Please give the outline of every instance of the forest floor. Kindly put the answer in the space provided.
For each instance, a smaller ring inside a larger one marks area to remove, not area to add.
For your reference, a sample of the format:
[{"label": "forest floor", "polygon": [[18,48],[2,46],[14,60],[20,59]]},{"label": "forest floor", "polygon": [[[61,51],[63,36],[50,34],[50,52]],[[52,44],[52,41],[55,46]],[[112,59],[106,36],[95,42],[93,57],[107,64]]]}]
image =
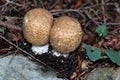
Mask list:
[{"label": "forest floor", "polygon": [[[114,69],[115,69],[119,68],[120,64],[120,0],[1,0],[0,3],[0,55],[1,57],[5,57],[9,55],[11,55],[15,56],[21,54],[25,56],[31,60],[37,62],[41,65],[42,65],[47,69],[54,70],[58,77],[71,80],[86,80],[89,73],[95,69],[99,67],[105,68],[108,67]],[[82,41],[80,45],[75,51],[70,53],[68,57],[66,57],[66,58],[62,56],[58,57],[51,54],[50,55],[52,49],[51,45],[48,54],[36,55],[31,51],[31,46],[33,46],[24,39],[22,30],[23,20],[24,15],[29,11],[29,10],[40,7],[38,8],[44,8],[51,12],[54,18],[55,19],[61,16],[66,15],[74,18],[78,20],[80,23],[82,27],[83,32],[83,36]],[[93,54],[95,53],[96,55]]]}]

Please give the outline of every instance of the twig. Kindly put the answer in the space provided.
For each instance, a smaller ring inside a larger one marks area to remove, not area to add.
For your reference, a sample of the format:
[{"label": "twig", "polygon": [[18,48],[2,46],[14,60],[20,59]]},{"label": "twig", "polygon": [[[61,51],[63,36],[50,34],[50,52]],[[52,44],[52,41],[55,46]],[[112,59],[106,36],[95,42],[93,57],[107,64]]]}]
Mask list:
[{"label": "twig", "polygon": [[87,15],[89,19],[93,21],[98,27],[99,25],[92,17],[87,10],[84,10],[85,14]]},{"label": "twig", "polygon": [[48,9],[52,9],[59,1],[60,0],[58,0]]},{"label": "twig", "polygon": [[35,0],[33,0],[35,6],[37,6],[37,1]]},{"label": "twig", "polygon": [[9,4],[10,3],[13,4],[17,6],[19,6],[26,7],[24,5],[16,3],[12,1],[7,0]]},{"label": "twig", "polygon": [[42,64],[46,66],[46,64],[38,59],[34,57],[34,56],[22,49],[11,42],[4,37],[0,35],[0,39],[1,38],[7,42],[11,45],[15,47],[16,48],[29,56],[33,59],[34,59]]},{"label": "twig", "polygon": [[53,15],[62,13],[63,12],[75,12],[80,13],[84,11],[85,10],[89,9],[90,8],[94,8],[100,6],[110,5],[114,5],[114,6],[118,4],[119,3],[103,3],[105,4],[99,3],[101,4],[98,4],[90,6],[80,8],[76,9],[65,9],[53,10],[50,11]]},{"label": "twig", "polygon": [[17,54],[18,48],[15,52],[15,53],[12,57],[9,62],[10,65],[12,61]]},{"label": "twig", "polygon": [[[91,8],[94,8],[100,6],[113,5],[114,5],[114,6],[118,4],[119,3],[100,3],[95,5],[84,7],[83,6],[83,10]],[[82,8],[81,7],[81,9],[82,9]]]},{"label": "twig", "polygon": [[[120,25],[119,21],[118,23],[114,22],[113,22],[107,22],[106,25]],[[102,24],[103,24],[105,23],[99,22],[96,21],[97,23],[101,25]]]},{"label": "twig", "polygon": [[[102,6],[102,10],[104,22],[105,26],[106,24],[106,17],[105,12],[105,8],[106,7]],[[102,0],[102,4],[105,4],[104,0]]]},{"label": "twig", "polygon": [[17,3],[14,2],[9,0],[6,0],[6,3],[4,5],[0,6],[1,7],[7,6],[9,4],[13,4],[17,6],[21,6],[26,7],[24,5]]},{"label": "twig", "polygon": [[8,28],[15,29],[21,31],[22,31],[22,28],[18,26],[17,26],[4,22],[0,20],[0,25]]},{"label": "twig", "polygon": [[118,28],[113,30],[107,33],[111,34],[112,32],[112,34],[117,33],[119,33],[120,29],[120,28]]},{"label": "twig", "polygon": [[84,12],[82,11],[79,12],[79,10],[77,9],[60,9],[58,10],[52,10],[50,11],[52,14],[53,15],[59,14],[63,12],[67,13],[68,12],[77,12],[77,13]]},{"label": "twig", "polygon": [[45,8],[44,4],[42,0],[34,0],[34,2],[36,2],[38,7],[40,7]]}]

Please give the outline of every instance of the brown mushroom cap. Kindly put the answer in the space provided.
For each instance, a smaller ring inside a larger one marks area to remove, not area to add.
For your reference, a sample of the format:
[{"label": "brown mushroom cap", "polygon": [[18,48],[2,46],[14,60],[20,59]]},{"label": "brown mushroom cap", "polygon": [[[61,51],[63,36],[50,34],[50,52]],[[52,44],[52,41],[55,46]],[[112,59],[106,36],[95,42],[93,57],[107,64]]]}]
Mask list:
[{"label": "brown mushroom cap", "polygon": [[53,48],[58,51],[64,53],[70,52],[75,50],[80,44],[82,36],[82,31],[81,26],[79,22],[73,18],[66,16],[61,16],[63,17],[58,17],[60,18],[56,19],[50,33],[50,42]]},{"label": "brown mushroom cap", "polygon": [[40,8],[35,8],[37,9],[33,9],[27,12],[24,17],[23,22],[23,32],[24,36],[28,42],[34,45],[43,45],[47,43],[48,43],[49,39],[49,35],[53,19],[53,15],[52,17],[51,13],[44,9]]}]

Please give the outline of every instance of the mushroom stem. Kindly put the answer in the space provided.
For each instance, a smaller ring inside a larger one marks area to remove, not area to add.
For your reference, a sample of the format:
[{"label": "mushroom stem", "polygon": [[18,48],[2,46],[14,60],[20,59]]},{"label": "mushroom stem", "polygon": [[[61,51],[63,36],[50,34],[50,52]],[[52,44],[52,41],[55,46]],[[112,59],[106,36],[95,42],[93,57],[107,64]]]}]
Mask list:
[{"label": "mushroom stem", "polygon": [[45,53],[47,53],[49,48],[49,44],[45,44],[47,45],[39,46],[32,45],[32,49],[31,47],[32,51],[36,54],[34,55],[40,54],[38,55]]},{"label": "mushroom stem", "polygon": [[62,53],[55,50],[52,50],[54,56],[60,57],[58,56],[68,57],[69,55],[69,53]]}]

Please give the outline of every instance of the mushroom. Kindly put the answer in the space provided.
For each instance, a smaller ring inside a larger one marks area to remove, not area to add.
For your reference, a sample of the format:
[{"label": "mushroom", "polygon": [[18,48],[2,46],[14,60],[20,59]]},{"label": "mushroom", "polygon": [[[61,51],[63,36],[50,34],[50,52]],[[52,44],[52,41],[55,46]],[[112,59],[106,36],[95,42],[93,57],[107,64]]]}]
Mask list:
[{"label": "mushroom", "polygon": [[[50,36],[50,40],[51,46],[52,46],[54,50],[53,50],[55,54],[56,55],[60,55],[61,53],[65,54],[62,56],[67,55],[69,55],[65,53],[73,52],[79,45],[80,45],[82,37],[82,31],[80,23],[75,19],[67,16],[63,16],[61,17],[60,17],[57,19],[55,21],[52,28],[51,27]],[[56,51],[60,53],[58,54],[56,54]]]},{"label": "mushroom", "polygon": [[33,9],[27,12],[24,17],[23,20],[23,31],[24,37],[28,42],[32,44],[32,51],[36,53],[34,54],[38,54],[39,52],[39,54],[43,53],[48,52],[48,48],[49,44],[48,46],[49,39],[49,35],[53,20],[53,17],[50,12],[44,9],[40,8],[36,8],[34,9]]}]

